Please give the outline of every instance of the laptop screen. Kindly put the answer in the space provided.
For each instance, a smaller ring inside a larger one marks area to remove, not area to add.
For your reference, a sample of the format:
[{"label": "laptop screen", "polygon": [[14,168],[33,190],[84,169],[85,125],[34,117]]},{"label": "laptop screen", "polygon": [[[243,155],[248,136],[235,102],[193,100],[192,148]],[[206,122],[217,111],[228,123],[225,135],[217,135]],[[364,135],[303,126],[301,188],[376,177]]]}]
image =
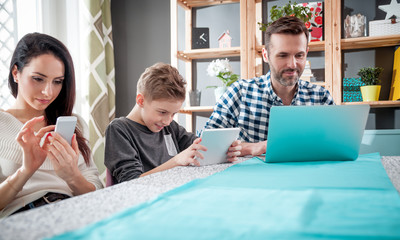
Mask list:
[{"label": "laptop screen", "polygon": [[368,104],[361,105],[323,105],[301,106],[273,106],[271,109],[268,130],[268,135],[265,162],[271,162],[315,161],[328,161],[355,160],[358,156],[360,146],[370,107]]}]

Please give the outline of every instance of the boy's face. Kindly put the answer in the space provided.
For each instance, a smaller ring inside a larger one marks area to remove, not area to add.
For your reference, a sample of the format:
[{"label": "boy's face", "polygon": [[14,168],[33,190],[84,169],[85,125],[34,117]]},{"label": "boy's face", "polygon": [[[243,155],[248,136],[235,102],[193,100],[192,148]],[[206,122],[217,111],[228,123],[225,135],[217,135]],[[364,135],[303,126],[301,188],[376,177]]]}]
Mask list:
[{"label": "boy's face", "polygon": [[149,101],[144,98],[141,104],[139,103],[140,108],[141,106],[141,124],[145,125],[153,132],[159,132],[166,126],[170,125],[175,115],[181,108],[184,100],[168,99],[160,99]]}]

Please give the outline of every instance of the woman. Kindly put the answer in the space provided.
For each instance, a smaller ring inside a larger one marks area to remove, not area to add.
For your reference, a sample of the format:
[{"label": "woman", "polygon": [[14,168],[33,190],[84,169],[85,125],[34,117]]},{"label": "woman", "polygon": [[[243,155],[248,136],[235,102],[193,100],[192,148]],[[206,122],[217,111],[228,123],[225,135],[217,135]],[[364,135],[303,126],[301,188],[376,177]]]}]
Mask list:
[{"label": "woman", "polygon": [[72,59],[66,47],[58,40],[48,35],[37,33],[32,33],[24,36],[18,43],[11,60],[9,78],[9,87],[16,100],[12,107],[5,111],[0,111],[0,183],[0,217],[2,217],[53,202],[92,191],[102,187],[97,170],[90,155],[91,153],[82,132],[82,121],[78,121],[78,125],[72,138],[71,145],[58,134],[53,131],[58,116],[71,116],[75,100],[75,80]]}]

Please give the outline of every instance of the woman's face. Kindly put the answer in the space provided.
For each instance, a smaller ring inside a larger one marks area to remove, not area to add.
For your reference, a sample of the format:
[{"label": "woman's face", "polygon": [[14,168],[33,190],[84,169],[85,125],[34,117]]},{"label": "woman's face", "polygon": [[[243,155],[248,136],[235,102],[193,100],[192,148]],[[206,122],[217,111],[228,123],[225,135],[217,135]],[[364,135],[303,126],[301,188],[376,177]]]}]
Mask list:
[{"label": "woman's face", "polygon": [[17,103],[22,104],[21,108],[26,108],[38,111],[44,111],[57,97],[62,89],[65,72],[64,65],[62,61],[51,54],[43,54],[34,58],[23,68],[20,73],[15,65],[12,72],[15,81],[18,83],[18,88]]}]

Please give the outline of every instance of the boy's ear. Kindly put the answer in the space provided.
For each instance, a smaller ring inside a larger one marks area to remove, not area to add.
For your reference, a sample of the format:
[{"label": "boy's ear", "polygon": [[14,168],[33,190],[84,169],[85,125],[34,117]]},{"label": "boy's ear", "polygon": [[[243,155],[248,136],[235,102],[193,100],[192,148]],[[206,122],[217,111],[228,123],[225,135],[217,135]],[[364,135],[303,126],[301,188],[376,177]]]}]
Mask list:
[{"label": "boy's ear", "polygon": [[143,107],[144,103],[144,97],[143,95],[139,93],[138,95],[137,93],[136,100],[136,104],[141,107]]}]

